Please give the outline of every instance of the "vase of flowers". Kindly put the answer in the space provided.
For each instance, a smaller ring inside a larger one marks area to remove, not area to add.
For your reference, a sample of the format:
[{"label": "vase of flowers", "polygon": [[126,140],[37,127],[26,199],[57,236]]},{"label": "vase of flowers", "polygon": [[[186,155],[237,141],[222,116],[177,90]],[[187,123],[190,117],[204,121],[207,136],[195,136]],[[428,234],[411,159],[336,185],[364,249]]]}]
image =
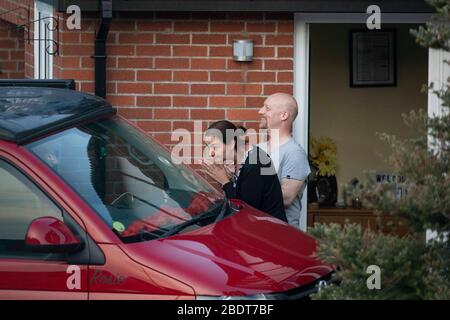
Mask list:
[{"label": "vase of flowers", "polygon": [[311,185],[311,191],[316,195],[311,195],[310,200],[316,199],[320,206],[335,206],[337,199],[338,190],[336,177],[335,175],[336,171],[337,153],[336,143],[331,138],[325,137],[318,138],[320,139],[311,138],[309,160],[312,168]]}]

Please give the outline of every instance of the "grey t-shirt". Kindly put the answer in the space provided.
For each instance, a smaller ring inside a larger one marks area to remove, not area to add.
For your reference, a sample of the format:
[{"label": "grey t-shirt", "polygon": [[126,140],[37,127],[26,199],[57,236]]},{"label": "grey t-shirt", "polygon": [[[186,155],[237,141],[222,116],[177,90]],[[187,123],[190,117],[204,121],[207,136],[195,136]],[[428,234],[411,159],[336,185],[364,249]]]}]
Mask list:
[{"label": "grey t-shirt", "polygon": [[[298,228],[299,228],[301,209],[301,200],[306,184],[306,180],[311,171],[305,150],[292,138],[280,146],[277,150],[273,150],[270,154],[273,163],[281,183],[283,179],[288,179],[305,180],[305,183],[301,189],[293,202],[285,211],[289,224]],[[267,146],[260,146],[265,150],[267,150]]]}]

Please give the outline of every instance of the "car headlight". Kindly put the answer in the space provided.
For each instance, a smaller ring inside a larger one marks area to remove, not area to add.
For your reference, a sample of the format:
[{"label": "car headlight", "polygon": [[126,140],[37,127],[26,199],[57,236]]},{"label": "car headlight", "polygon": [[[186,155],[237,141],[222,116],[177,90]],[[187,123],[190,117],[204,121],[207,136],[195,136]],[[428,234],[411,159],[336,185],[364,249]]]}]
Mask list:
[{"label": "car headlight", "polygon": [[255,294],[255,295],[241,296],[200,296],[202,295],[196,296],[197,301],[198,300],[268,300],[265,294]]}]

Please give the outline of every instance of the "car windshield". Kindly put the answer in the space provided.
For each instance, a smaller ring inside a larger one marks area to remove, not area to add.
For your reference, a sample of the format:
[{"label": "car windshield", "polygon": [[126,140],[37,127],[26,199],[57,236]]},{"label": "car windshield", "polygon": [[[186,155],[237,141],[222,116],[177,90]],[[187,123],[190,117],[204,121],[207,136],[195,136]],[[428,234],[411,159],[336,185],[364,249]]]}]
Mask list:
[{"label": "car windshield", "polygon": [[76,191],[101,217],[116,234],[125,242],[137,242],[161,237],[183,224],[189,226],[189,221],[195,218],[195,222],[211,223],[198,219],[200,215],[211,216],[220,212],[224,203],[223,196],[190,169],[183,166],[174,164],[168,151],[163,147],[119,117],[115,116],[79,126],[55,134],[29,144],[27,148],[48,165]]}]

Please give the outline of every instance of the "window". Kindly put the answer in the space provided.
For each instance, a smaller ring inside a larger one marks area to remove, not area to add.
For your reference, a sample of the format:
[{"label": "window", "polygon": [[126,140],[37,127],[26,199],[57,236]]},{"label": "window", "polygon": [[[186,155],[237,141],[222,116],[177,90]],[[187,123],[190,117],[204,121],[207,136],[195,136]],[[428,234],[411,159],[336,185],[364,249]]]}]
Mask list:
[{"label": "window", "polygon": [[34,74],[36,79],[53,79],[53,70],[52,66],[53,62],[53,57],[52,53],[54,53],[56,49],[53,40],[53,34],[52,29],[54,28],[53,13],[53,7],[46,3],[39,1],[35,1],[34,28]]},{"label": "window", "polygon": [[32,252],[26,249],[25,244],[26,233],[31,222],[35,219],[44,216],[51,216],[62,220],[62,211],[41,192],[38,188],[13,166],[4,161],[0,160],[0,258],[8,257],[19,258],[48,258],[52,255]]}]

